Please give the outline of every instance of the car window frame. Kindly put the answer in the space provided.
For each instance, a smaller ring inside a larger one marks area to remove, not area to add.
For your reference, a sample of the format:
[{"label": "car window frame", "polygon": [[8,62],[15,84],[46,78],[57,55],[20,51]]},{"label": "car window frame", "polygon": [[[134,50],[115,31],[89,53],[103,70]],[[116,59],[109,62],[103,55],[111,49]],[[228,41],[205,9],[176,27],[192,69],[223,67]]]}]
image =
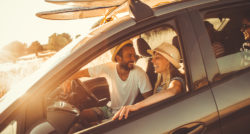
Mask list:
[{"label": "car window frame", "polygon": [[22,107],[15,111],[6,118],[8,119],[6,119],[2,122],[1,123],[0,129],[0,133],[14,121],[16,122],[16,134],[21,134],[25,133],[25,123],[26,117],[25,119],[26,114],[25,113],[25,108],[27,107],[24,107],[26,106]]},{"label": "car window frame", "polygon": [[[246,6],[246,4],[250,4],[249,2],[245,1],[245,3],[240,1],[236,2],[227,3],[227,1],[220,1],[222,2],[218,2],[217,5],[210,4],[203,6],[197,7],[190,9],[189,8],[191,16],[197,24],[195,25],[195,29],[197,33],[198,34],[203,36],[203,37],[199,39],[200,48],[202,53],[203,58],[209,82],[211,84],[219,82],[221,82],[217,80],[225,79],[229,79],[233,77],[237,76],[237,73],[232,73],[228,75],[221,75],[220,77],[220,72],[213,49],[211,43],[212,43],[209,36],[207,32],[207,30],[203,21],[205,17],[204,17],[207,12],[218,11],[226,10],[232,8],[238,8],[242,6]],[[247,69],[244,69],[236,72],[240,72],[239,73]]]},{"label": "car window frame", "polygon": [[[188,92],[183,93],[172,97],[139,110],[132,113],[129,116],[133,118],[127,118],[129,119],[119,121],[119,120],[112,121],[108,121],[100,125],[94,126],[90,128],[82,130],[77,133],[79,133],[86,134],[84,133],[106,132],[113,128],[117,127],[130,122],[139,118],[146,116],[151,113],[158,110],[169,106],[184,100],[188,97],[192,96],[191,92],[194,90],[191,90],[190,93]],[[128,39],[134,36],[147,31],[160,27],[160,26],[169,24],[173,26],[174,30],[175,29],[178,36],[181,36],[181,33],[185,32],[185,30],[181,31],[178,30],[182,27],[180,23],[187,23],[182,21],[185,19],[188,19],[188,13],[186,10],[182,10],[176,12],[167,14],[160,16],[158,16],[151,20],[155,22],[151,24],[150,24],[151,28],[145,28],[137,30],[134,31],[137,31],[130,34],[128,32],[128,36],[124,39]],[[186,71],[185,77],[186,79],[190,79],[191,78],[189,74],[190,69],[188,69],[190,64],[187,63],[187,56],[185,52],[188,47],[183,46],[182,43],[190,43],[188,42],[182,41],[182,39],[180,39],[180,50],[183,55],[183,58],[186,69],[187,73]],[[189,88],[193,88],[192,85],[192,81],[186,80],[187,82],[186,86],[187,85],[191,87]],[[143,27],[139,24],[143,22],[139,22],[132,28],[139,29],[136,27]],[[203,63],[202,63],[198,65],[202,67],[204,67]],[[201,92],[206,91],[204,90],[200,90]],[[199,93],[200,92],[195,92],[195,94]],[[191,40],[187,38],[186,40]],[[194,52],[200,52],[198,51],[200,50],[196,51]],[[150,23],[150,20],[149,21],[148,23]],[[184,27],[187,28],[189,27]],[[145,114],[140,114],[143,113]]]}]

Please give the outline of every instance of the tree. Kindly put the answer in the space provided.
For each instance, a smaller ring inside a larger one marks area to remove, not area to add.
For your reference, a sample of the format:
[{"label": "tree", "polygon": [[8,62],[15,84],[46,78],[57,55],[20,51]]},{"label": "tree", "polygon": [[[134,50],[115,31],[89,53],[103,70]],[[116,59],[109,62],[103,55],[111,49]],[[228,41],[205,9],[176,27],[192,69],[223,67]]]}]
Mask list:
[{"label": "tree", "polygon": [[15,56],[13,57],[17,58],[26,54],[27,46],[25,43],[22,43],[18,41],[14,41],[4,47],[3,48],[4,50],[10,52],[12,56]]},{"label": "tree", "polygon": [[36,41],[32,42],[32,43],[28,49],[29,53],[35,53],[36,55],[37,56],[38,56],[38,52],[40,52],[44,49],[43,48],[39,41]]},{"label": "tree", "polygon": [[66,33],[58,34],[55,33],[53,34],[49,37],[48,47],[50,50],[54,50],[58,51],[65,46],[71,42],[72,40],[69,34]]}]

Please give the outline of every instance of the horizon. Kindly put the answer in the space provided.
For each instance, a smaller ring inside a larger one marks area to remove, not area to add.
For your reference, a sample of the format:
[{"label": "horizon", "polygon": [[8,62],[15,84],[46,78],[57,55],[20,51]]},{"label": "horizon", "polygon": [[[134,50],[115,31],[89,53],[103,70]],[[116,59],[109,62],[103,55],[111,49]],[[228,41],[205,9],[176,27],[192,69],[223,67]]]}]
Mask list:
[{"label": "horizon", "polygon": [[91,27],[100,17],[74,20],[47,20],[40,18],[35,15],[38,12],[52,10],[67,8],[70,8],[70,6],[65,6],[48,3],[43,0],[14,0],[10,1],[0,1],[0,15],[2,18],[0,24],[0,30],[1,28],[0,35],[1,39],[0,40],[0,48],[13,42],[18,41],[22,43],[26,43],[28,47],[33,41],[38,41],[42,44],[47,44],[49,36],[55,33],[59,34],[64,33],[68,33],[73,40],[77,34],[83,35],[85,31],[88,32]]}]

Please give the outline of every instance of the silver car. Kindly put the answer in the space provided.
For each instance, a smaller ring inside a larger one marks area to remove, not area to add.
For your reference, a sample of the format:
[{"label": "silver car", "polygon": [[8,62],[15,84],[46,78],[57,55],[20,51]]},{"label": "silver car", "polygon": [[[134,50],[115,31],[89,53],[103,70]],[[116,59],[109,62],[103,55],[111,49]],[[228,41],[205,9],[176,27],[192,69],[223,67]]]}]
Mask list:
[{"label": "silver car", "polygon": [[[172,134],[250,134],[250,50],[242,48],[242,45],[245,41],[241,32],[241,23],[245,14],[249,14],[250,10],[250,0],[181,0],[169,2],[161,0],[150,4],[145,0],[146,5],[137,0],[130,0],[127,2],[119,3],[115,6],[109,3],[107,8],[125,6],[129,7],[129,13],[105,23],[89,32],[86,36],[79,38],[65,47],[45,63],[40,69],[17,85],[4,96],[0,101],[0,130],[1,134],[59,134],[57,133],[65,134],[70,133],[85,134],[90,133],[97,134],[101,133],[114,134],[157,134],[161,133]],[[58,87],[68,78],[80,69],[107,62],[106,59],[110,60],[110,55],[109,50],[120,43],[129,39],[134,39],[136,49],[141,58],[136,62],[148,73],[151,79],[152,85],[154,85],[154,77],[148,68],[150,63],[149,58],[145,53],[144,48],[155,48],[163,41],[169,42],[177,47],[181,53],[183,68],[185,72],[185,79],[186,87],[183,93],[137,111],[130,114],[128,119],[124,120],[106,120],[101,123],[88,128],[82,127],[77,124],[79,118],[80,110],[98,106],[103,106],[110,100],[107,81],[103,78],[87,79],[85,78],[76,80],[76,84],[79,88],[72,90],[70,94],[65,95]],[[42,15],[60,20],[60,12],[58,11],[38,14],[38,16],[43,17]],[[92,12],[92,10],[78,8],[80,10],[68,10],[61,13],[84,12]],[[140,43],[139,39],[147,43]],[[212,29],[208,28],[212,25]]]}]

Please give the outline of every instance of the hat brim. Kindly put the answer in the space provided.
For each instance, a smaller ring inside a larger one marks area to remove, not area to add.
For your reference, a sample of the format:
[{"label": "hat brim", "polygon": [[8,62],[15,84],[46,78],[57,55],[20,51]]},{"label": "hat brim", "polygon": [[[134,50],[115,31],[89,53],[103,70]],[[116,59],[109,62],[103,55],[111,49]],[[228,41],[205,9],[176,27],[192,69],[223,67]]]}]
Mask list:
[{"label": "hat brim", "polygon": [[124,42],[117,47],[115,47],[115,49],[112,55],[112,61],[115,62],[116,62],[115,58],[117,54],[120,50],[122,48],[126,45],[128,44],[132,44],[134,43],[130,40],[128,40]]},{"label": "hat brim", "polygon": [[154,52],[156,52],[160,54],[168,60],[175,68],[179,69],[181,67],[180,63],[173,58],[167,54],[163,52],[156,50],[152,50],[148,49],[147,52],[151,55],[153,55]]}]

